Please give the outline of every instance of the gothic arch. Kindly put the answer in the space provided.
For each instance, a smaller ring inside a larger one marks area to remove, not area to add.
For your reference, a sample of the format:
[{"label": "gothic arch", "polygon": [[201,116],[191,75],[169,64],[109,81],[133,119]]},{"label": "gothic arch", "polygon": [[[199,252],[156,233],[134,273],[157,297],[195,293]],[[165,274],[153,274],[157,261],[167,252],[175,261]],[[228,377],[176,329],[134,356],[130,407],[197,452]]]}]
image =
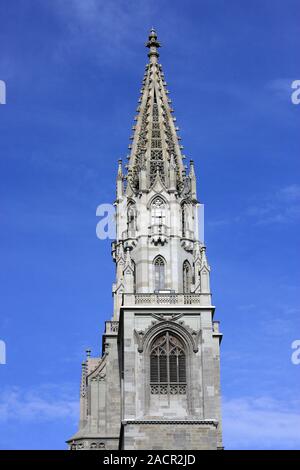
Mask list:
[{"label": "gothic arch", "polygon": [[154,291],[157,291],[162,290],[165,288],[166,280],[166,261],[164,257],[160,255],[159,255],[154,258],[153,262],[154,286]]},{"label": "gothic arch", "polygon": [[144,392],[145,408],[149,410],[150,406],[151,396],[154,396],[150,388],[150,359],[151,347],[156,339],[160,337],[164,333],[168,332],[170,333],[179,339],[184,347],[185,353],[186,383],[185,391],[178,388],[178,394],[183,392],[187,400],[187,408],[191,414],[193,411],[193,391],[191,386],[193,374],[193,354],[197,352],[200,332],[196,332],[184,325],[170,321],[162,321],[151,326],[145,333],[134,331],[139,344],[138,350],[143,354],[143,360],[146,376]]},{"label": "gothic arch", "polygon": [[132,267],[133,271],[133,291],[136,292],[136,265],[135,261],[131,258]]},{"label": "gothic arch", "polygon": [[165,197],[161,194],[159,193],[155,193],[150,199],[147,205],[147,208],[150,209],[155,201],[157,199],[161,200],[163,204],[167,207],[169,206],[168,202]]},{"label": "gothic arch", "polygon": [[168,330],[179,337],[183,341],[186,346],[189,355],[198,352],[198,346],[200,331],[197,332],[182,324],[171,321],[165,320],[167,321],[161,321],[153,325],[144,332],[140,332],[134,331],[138,341],[138,351],[147,353],[151,344],[155,337],[162,333],[164,331]]},{"label": "gothic arch", "polygon": [[164,199],[160,196],[157,196],[152,199],[152,201],[150,205],[150,224],[151,226],[160,225],[166,225],[167,221],[167,205]]},{"label": "gothic arch", "polygon": [[172,333],[168,330],[165,330],[154,338],[150,345],[150,352],[149,356],[150,364],[150,393],[154,395],[169,395],[186,394],[186,374],[187,370],[186,363],[186,347],[180,338]]},{"label": "gothic arch", "polygon": [[99,362],[93,370],[86,375],[86,378],[89,380],[97,379],[98,378],[105,379],[106,375],[106,357],[108,353],[105,352]]},{"label": "gothic arch", "polygon": [[183,263],[182,271],[183,279],[183,292],[185,293],[189,293],[191,292],[192,278],[192,269],[190,264],[188,260],[185,260]]},{"label": "gothic arch", "polygon": [[160,254],[156,256],[155,256],[153,260],[153,264],[155,264],[156,261],[160,260],[166,265],[167,263],[165,257]]},{"label": "gothic arch", "polygon": [[130,200],[129,201],[127,205],[127,230],[130,231],[135,231],[137,228],[137,218],[136,205],[134,201]]},{"label": "gothic arch", "polygon": [[188,218],[189,216],[189,204],[187,200],[183,200],[180,207],[181,207],[181,225],[182,237],[184,238],[189,228]]}]

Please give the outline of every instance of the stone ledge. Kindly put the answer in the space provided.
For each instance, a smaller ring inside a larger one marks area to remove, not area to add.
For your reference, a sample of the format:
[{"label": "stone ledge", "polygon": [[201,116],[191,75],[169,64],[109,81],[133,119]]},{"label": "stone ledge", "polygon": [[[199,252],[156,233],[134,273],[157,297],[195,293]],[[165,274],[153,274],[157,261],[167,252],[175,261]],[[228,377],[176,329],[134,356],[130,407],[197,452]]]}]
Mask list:
[{"label": "stone ledge", "polygon": [[135,420],[124,420],[122,421],[122,425],[138,424],[163,425],[212,425],[216,427],[218,426],[218,421],[213,419],[209,420],[176,420],[178,419],[172,420],[167,420],[161,419],[157,420],[153,419],[149,420],[145,419],[145,420],[141,419],[137,419]]}]

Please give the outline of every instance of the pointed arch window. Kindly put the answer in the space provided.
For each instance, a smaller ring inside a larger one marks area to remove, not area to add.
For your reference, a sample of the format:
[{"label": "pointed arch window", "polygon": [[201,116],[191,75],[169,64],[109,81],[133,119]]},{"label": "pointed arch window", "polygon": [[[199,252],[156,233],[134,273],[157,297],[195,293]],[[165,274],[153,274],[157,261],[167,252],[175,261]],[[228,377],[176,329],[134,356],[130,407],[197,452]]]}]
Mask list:
[{"label": "pointed arch window", "polygon": [[136,292],[136,264],[133,259],[132,261],[131,259],[133,270],[133,292]]},{"label": "pointed arch window", "polygon": [[170,332],[166,331],[153,341],[150,352],[150,385],[151,393],[164,395],[185,394],[186,392],[186,358],[185,347],[181,340]]},{"label": "pointed arch window", "polygon": [[155,225],[165,225],[166,221],[166,217],[165,204],[163,200],[159,197],[158,197],[153,200],[153,201],[151,205],[151,222],[152,226]]},{"label": "pointed arch window", "polygon": [[186,293],[190,293],[191,291],[191,268],[190,264],[186,259],[183,264],[183,292]]},{"label": "pointed arch window", "polygon": [[130,236],[130,232],[134,237],[134,233],[136,229],[136,211],[134,203],[130,203],[127,208],[127,228],[129,236]]},{"label": "pointed arch window", "polygon": [[163,290],[165,287],[165,263],[164,259],[160,256],[159,256],[155,258],[154,263],[154,287],[155,291]]},{"label": "pointed arch window", "polygon": [[187,228],[187,207],[186,203],[183,203],[181,207],[181,213],[182,233],[182,237],[185,237]]}]

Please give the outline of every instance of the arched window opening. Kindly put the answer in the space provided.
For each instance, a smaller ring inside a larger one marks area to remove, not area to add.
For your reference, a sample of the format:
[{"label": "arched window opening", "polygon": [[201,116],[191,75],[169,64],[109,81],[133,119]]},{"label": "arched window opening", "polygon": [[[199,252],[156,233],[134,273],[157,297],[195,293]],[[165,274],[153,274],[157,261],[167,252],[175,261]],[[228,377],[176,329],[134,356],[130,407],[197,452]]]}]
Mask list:
[{"label": "arched window opening", "polygon": [[191,291],[191,268],[190,263],[186,260],[183,264],[183,292],[186,293],[190,293]]},{"label": "arched window opening", "polygon": [[160,256],[158,256],[154,261],[154,287],[155,291],[163,290],[165,287],[165,263],[164,259]]},{"label": "arched window opening", "polygon": [[184,345],[178,337],[167,331],[156,339],[153,342],[150,353],[150,383],[151,393],[164,395],[185,394],[186,392],[186,357]]},{"label": "arched window opening", "polygon": [[186,204],[183,204],[181,207],[181,215],[182,231],[182,237],[185,237],[186,227]]},{"label": "arched window opening", "polygon": [[130,236],[130,232],[132,235],[134,231],[135,233],[136,227],[136,212],[135,207],[133,203],[132,203],[128,205],[127,212],[127,228],[129,236]]},{"label": "arched window opening", "polygon": [[159,197],[158,197],[153,200],[153,201],[151,205],[151,225],[157,225],[161,226],[166,224],[166,220],[165,207],[164,201]]},{"label": "arched window opening", "polygon": [[181,206],[181,225],[182,237],[185,238],[191,238],[192,236],[192,228],[194,225],[194,218],[192,208],[190,204],[186,202],[183,202]]},{"label": "arched window opening", "polygon": [[136,292],[136,263],[132,260],[131,259],[133,270],[133,292]]}]

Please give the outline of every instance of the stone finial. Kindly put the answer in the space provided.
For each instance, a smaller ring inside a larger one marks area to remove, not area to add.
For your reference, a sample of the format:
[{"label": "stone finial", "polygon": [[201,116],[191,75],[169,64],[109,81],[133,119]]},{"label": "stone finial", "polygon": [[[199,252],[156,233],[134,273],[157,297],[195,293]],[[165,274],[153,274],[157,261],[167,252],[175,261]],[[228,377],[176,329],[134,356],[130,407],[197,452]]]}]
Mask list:
[{"label": "stone finial", "polygon": [[195,176],[194,163],[194,161],[192,160],[190,160],[190,177],[191,177]]},{"label": "stone finial", "polygon": [[130,253],[130,249],[129,246],[126,250],[125,258],[124,279],[124,284],[125,292],[130,293],[134,292],[134,268],[131,257]]},{"label": "stone finial", "polygon": [[202,245],[200,250],[201,254],[201,267],[205,266],[205,267],[209,268],[209,267],[206,255],[206,246],[204,245]]},{"label": "stone finial", "polygon": [[86,349],[86,355],[87,359],[90,358],[91,354],[91,350],[90,349]]},{"label": "stone finial", "polygon": [[197,198],[196,185],[196,178],[194,166],[194,161],[192,160],[190,160],[190,170],[189,175],[191,183],[191,195],[194,200],[198,199]]},{"label": "stone finial", "polygon": [[119,159],[118,162],[118,176],[121,177],[123,176],[122,169],[122,159]]},{"label": "stone finial", "polygon": [[126,265],[131,265],[131,263],[130,248],[128,247],[126,247],[125,256],[125,261]]},{"label": "stone finial", "polygon": [[122,159],[119,159],[118,162],[118,167],[116,185],[116,191],[117,199],[121,198],[123,195],[124,190],[123,183],[124,179],[122,167]]},{"label": "stone finial", "polygon": [[152,27],[149,35],[148,41],[145,46],[149,48],[149,51],[148,56],[151,62],[157,62],[157,60],[159,56],[159,54],[157,50],[161,46],[157,39],[157,35],[155,30],[154,29]]}]

